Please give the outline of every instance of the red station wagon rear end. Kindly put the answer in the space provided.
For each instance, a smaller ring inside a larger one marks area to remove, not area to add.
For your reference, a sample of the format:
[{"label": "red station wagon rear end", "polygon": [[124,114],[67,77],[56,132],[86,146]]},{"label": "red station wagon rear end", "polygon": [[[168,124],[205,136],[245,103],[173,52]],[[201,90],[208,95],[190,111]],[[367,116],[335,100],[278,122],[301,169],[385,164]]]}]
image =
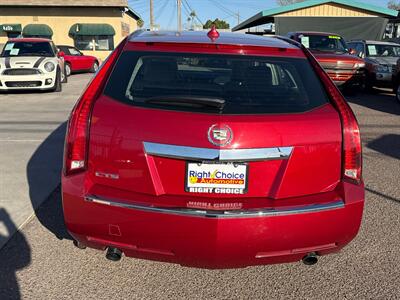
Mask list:
[{"label": "red station wagon rear end", "polygon": [[364,198],[364,188],[361,176],[361,149],[358,125],[353,113],[335,86],[310,53],[298,44],[277,39],[226,33],[220,35],[213,30],[208,34],[201,32],[136,32],[122,42],[104,63],[75,106],[69,121],[65,150],[65,163],[62,180],[63,204],[66,226],[80,247],[87,246],[108,251],[108,258],[117,260],[121,255],[177,263],[188,266],[211,268],[228,268],[303,260],[306,264],[316,263],[316,256],[339,251],[357,235],[362,217]]}]

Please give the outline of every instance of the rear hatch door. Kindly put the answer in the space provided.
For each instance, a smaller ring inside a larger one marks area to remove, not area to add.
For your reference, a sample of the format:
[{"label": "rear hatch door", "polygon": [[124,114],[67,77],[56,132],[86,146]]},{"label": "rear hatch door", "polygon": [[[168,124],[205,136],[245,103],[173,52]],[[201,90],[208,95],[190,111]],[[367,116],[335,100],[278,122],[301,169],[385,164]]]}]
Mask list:
[{"label": "rear hatch door", "polygon": [[[109,81],[104,94],[97,101],[93,112],[90,132],[89,163],[88,179],[91,187],[89,192],[105,196],[112,195],[138,202],[164,206],[186,206],[188,202],[212,203],[218,199],[225,199],[235,203],[243,200],[254,205],[260,205],[265,198],[279,199],[309,195],[332,191],[340,180],[341,166],[341,126],[338,114],[328,102],[328,98],[308,63],[305,59],[274,58],[265,56],[244,58],[230,55],[209,55],[127,52],[121,57]],[[195,103],[199,98],[225,100],[223,108]]]}]

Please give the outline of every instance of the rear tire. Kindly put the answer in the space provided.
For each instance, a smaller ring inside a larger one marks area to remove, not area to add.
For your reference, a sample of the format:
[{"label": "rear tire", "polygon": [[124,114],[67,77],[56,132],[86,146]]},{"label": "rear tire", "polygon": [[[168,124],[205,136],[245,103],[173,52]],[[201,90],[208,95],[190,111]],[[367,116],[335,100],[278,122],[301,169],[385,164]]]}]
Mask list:
[{"label": "rear tire", "polygon": [[400,104],[400,85],[398,82],[397,85],[395,89],[395,96],[398,103]]},{"label": "rear tire", "polygon": [[90,70],[91,73],[96,73],[99,68],[99,63],[96,61],[95,61],[92,66]]},{"label": "rear tire", "polygon": [[61,74],[61,78],[62,78],[61,82],[63,83],[67,83],[68,82],[68,78],[66,77],[68,77],[66,73],[65,67],[64,65],[64,69],[62,73]]},{"label": "rear tire", "polygon": [[372,93],[376,90],[374,90],[374,86],[370,75],[367,73],[364,81],[364,85],[363,88],[366,93]]},{"label": "rear tire", "polygon": [[71,66],[69,63],[66,63],[65,66],[65,73],[68,78],[71,74],[72,73]]},{"label": "rear tire", "polygon": [[54,87],[52,89],[53,92],[61,92],[62,90],[61,75],[61,71],[58,69],[57,73]]},{"label": "rear tire", "polygon": [[364,91],[368,93],[373,93],[375,91],[373,85],[368,81],[367,80],[364,87]]},{"label": "rear tire", "polygon": [[356,93],[360,90],[356,87],[352,86],[347,86],[343,87],[342,91],[345,96],[354,96],[358,94]]}]

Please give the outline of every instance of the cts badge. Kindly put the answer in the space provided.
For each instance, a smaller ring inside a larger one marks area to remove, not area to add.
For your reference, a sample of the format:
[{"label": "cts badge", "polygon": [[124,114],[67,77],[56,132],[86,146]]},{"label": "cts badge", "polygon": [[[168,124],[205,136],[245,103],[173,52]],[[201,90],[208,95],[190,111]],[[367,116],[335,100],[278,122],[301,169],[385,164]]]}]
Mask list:
[{"label": "cts badge", "polygon": [[208,138],[209,142],[216,146],[225,146],[230,144],[233,138],[233,134],[231,129],[229,126],[225,125],[221,125],[214,124],[209,128],[208,133]]}]

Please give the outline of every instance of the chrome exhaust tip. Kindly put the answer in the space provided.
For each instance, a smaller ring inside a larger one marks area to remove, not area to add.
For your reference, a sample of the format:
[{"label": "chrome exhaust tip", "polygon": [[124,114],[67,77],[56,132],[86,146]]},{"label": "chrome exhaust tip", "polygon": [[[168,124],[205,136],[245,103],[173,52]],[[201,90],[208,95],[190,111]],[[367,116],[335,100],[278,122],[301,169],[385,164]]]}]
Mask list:
[{"label": "chrome exhaust tip", "polygon": [[316,253],[314,252],[310,252],[312,253],[309,253],[302,258],[302,262],[306,265],[313,265],[317,263],[318,262],[318,258]]},{"label": "chrome exhaust tip", "polygon": [[108,247],[106,255],[106,258],[111,261],[115,261],[115,262],[120,260],[122,256],[122,251],[120,249],[112,247]]}]

